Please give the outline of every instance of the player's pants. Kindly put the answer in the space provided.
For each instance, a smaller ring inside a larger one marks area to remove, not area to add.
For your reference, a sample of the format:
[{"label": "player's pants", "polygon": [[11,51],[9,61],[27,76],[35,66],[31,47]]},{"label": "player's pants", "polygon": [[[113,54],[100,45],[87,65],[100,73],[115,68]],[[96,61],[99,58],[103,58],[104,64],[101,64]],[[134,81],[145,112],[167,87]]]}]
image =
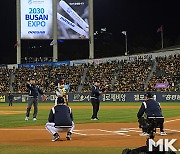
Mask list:
[{"label": "player's pants", "polygon": [[12,106],[12,101],[14,100],[10,99],[9,102],[9,106]]},{"label": "player's pants", "polygon": [[29,117],[30,113],[30,111],[33,104],[34,108],[33,118],[36,118],[38,110],[38,98],[29,97],[27,110],[26,115],[26,117]]},{"label": "player's pants", "polygon": [[[160,128],[160,132],[164,132],[164,118],[163,117],[161,118],[156,118],[156,122],[157,124],[156,128]],[[148,118],[147,119],[143,119],[146,120],[148,123],[152,123],[150,122],[154,119]],[[144,125],[144,121],[143,120],[139,120],[140,127],[141,125]],[[147,132],[147,128],[145,128],[139,127],[143,129],[142,130],[143,132]]]},{"label": "player's pants", "polygon": [[57,105],[57,101],[58,97],[56,97],[55,100],[55,107]]},{"label": "player's pants", "polygon": [[97,116],[99,109],[100,102],[99,99],[96,99],[92,98],[91,101],[91,103],[93,107],[93,114],[91,118],[93,119],[98,117]]},{"label": "player's pants", "polygon": [[62,126],[58,128],[59,127],[55,127],[55,123],[51,123],[49,122],[47,123],[46,123],[45,127],[48,131],[50,133],[53,135],[59,132],[67,132],[68,134],[68,132],[72,133],[74,129],[75,125],[74,126],[74,122],[72,122],[72,126],[71,126],[67,128],[65,127],[67,126]]}]

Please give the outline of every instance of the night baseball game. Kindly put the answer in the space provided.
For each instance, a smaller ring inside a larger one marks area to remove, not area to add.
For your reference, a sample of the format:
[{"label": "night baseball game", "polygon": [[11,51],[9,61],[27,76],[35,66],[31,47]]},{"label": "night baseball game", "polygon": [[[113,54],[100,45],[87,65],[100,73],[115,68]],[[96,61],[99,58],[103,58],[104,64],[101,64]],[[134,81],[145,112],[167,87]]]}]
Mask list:
[{"label": "night baseball game", "polygon": [[178,0],[168,1],[159,0],[155,1],[111,0],[7,0],[2,2],[1,9],[1,32],[0,39],[1,45],[0,68],[0,154],[10,153],[15,154],[47,154],[51,153],[72,154],[154,154],[180,154],[180,29]]}]

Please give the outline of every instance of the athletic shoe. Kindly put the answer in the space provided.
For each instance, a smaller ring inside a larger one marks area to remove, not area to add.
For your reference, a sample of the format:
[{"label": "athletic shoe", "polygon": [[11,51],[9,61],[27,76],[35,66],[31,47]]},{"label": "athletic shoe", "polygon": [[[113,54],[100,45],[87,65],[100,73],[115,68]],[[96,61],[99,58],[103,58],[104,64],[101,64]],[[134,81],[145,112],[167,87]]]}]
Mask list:
[{"label": "athletic shoe", "polygon": [[164,132],[160,132],[161,137],[162,136],[165,136],[168,135]]},{"label": "athletic shoe", "polygon": [[25,117],[25,120],[28,121],[29,119],[29,117]]},{"label": "athletic shoe", "polygon": [[144,132],[138,135],[142,136],[148,136],[150,135],[146,132]]},{"label": "athletic shoe", "polygon": [[38,119],[34,118],[33,117],[33,121],[36,121]]},{"label": "athletic shoe", "polygon": [[97,118],[91,118],[91,120],[100,120]]},{"label": "athletic shoe", "polygon": [[58,140],[59,140],[60,136],[57,134],[55,134],[52,139],[51,141],[54,142]]},{"label": "athletic shoe", "polygon": [[71,140],[71,134],[73,133],[69,132],[68,131],[66,138],[67,140]]}]

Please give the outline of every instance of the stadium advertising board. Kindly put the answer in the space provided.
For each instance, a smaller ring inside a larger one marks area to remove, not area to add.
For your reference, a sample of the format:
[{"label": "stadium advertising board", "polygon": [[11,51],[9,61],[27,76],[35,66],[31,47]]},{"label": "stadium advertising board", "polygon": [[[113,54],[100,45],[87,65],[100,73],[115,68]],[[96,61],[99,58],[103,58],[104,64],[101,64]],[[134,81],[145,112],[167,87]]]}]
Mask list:
[{"label": "stadium advertising board", "polygon": [[33,68],[37,66],[47,66],[45,65],[54,66],[58,66],[65,65],[69,66],[70,65],[70,61],[61,61],[59,62],[49,62],[35,63],[22,64],[18,64],[18,68],[23,67]]},{"label": "stadium advertising board", "polygon": [[81,39],[79,38],[88,39],[89,37],[89,11],[88,0],[57,0],[57,17],[58,23],[57,21],[58,35],[58,39]]},{"label": "stadium advertising board", "polygon": [[21,39],[51,39],[52,37],[52,26],[53,22],[52,17],[52,0],[21,0]]},{"label": "stadium advertising board", "polygon": [[[126,92],[122,93],[118,92],[109,92],[102,94],[102,96],[100,97],[100,101],[103,102],[142,102],[145,100],[145,97],[143,92]],[[155,93],[156,96],[156,100],[159,102],[180,102],[180,94],[177,92],[159,92]],[[68,101],[71,102],[90,102],[90,93],[68,93]],[[27,94],[14,94],[15,97],[14,102],[27,102],[29,97],[28,96]],[[55,94],[53,93],[48,93],[47,96],[47,101],[45,102],[54,102],[55,98]],[[3,94],[5,95],[0,95],[0,102],[8,102],[8,99],[7,94]],[[41,103],[41,96],[39,96],[39,99]]]},{"label": "stadium advertising board", "polygon": [[6,96],[4,95],[0,95],[0,103],[2,103],[6,102]]}]

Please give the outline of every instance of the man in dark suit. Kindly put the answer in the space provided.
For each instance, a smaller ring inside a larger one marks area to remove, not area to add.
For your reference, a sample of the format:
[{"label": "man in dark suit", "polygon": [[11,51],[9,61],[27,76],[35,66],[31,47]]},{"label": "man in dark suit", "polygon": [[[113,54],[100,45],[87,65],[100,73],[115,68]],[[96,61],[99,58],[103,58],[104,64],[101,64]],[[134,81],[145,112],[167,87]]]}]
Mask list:
[{"label": "man in dark suit", "polygon": [[10,92],[8,96],[9,102],[9,106],[12,106],[13,98],[14,100],[14,95],[11,93]]},{"label": "man in dark suit", "polygon": [[98,80],[97,79],[92,87],[91,94],[91,102],[93,109],[93,116],[92,114],[91,120],[99,120],[98,116],[97,115],[99,110],[100,102],[99,97],[105,90],[105,88],[101,89],[100,88],[100,81]]}]

